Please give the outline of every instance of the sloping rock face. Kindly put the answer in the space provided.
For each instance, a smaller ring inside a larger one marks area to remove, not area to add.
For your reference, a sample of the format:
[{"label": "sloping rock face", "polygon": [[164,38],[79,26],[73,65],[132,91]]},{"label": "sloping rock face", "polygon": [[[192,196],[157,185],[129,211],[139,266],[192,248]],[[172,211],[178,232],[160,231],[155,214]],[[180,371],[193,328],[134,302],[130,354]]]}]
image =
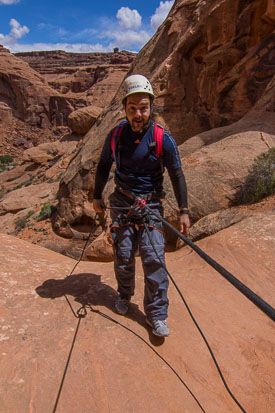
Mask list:
[{"label": "sloping rock face", "polygon": [[22,188],[17,189],[6,195],[0,203],[0,215],[10,212],[14,213],[27,208],[35,207],[45,202],[54,201],[56,193],[58,184],[56,183],[41,183],[43,184],[32,185]]},{"label": "sloping rock face", "polygon": [[[169,324],[172,334],[164,342],[154,338],[146,326],[143,311],[143,277],[141,263],[137,259],[136,293],[133,299],[129,315],[125,318],[115,314],[113,305],[116,294],[115,278],[111,264],[82,262],[67,279],[76,261],[10,236],[0,235],[1,274],[0,278],[1,304],[0,322],[1,360],[1,412],[52,411],[56,402],[71,347],[72,352],[57,405],[59,411],[88,413],[92,409],[101,413],[108,411],[185,413],[202,412],[188,391],[172,371],[171,366],[197,398],[206,412],[217,413],[223,412],[234,413],[240,411],[226,391],[206,347],[174,288],[170,288]],[[262,312],[195,254],[185,249],[167,255],[167,264],[213,350],[229,387],[247,412],[272,413],[274,406],[274,325]],[[257,220],[249,219],[200,242],[200,246],[268,302],[274,305],[274,277],[275,219],[274,214]],[[76,311],[83,303],[90,304],[96,312],[91,312],[88,306],[86,318],[79,320],[75,319],[64,298],[65,293]],[[157,354],[170,364],[170,369]]]},{"label": "sloping rock face", "polygon": [[[268,3],[258,0],[229,2],[229,0],[195,1],[177,0],[174,5],[167,19],[154,36],[138,55],[130,73],[142,73],[150,78],[156,92],[155,108],[160,118],[169,128],[180,146],[189,189],[191,208],[194,220],[229,206],[229,200],[247,175],[254,157],[274,146],[275,129],[274,32],[274,25],[264,18]],[[56,223],[56,231],[72,224],[83,216],[88,192],[93,190],[93,181],[98,158],[106,135],[123,114],[121,103],[122,91],[120,89],[111,104],[102,114],[100,118],[84,138],[84,145],[72,161],[61,184],[59,194],[59,205]],[[175,223],[175,203],[170,184],[166,179],[165,188],[168,194],[168,218]],[[214,144],[205,150],[201,147]]]},{"label": "sloping rock face", "polygon": [[0,101],[10,107],[13,112],[14,116],[34,126],[45,127],[49,127],[51,123],[53,114],[57,110],[66,111],[66,104],[68,111],[72,110],[63,97],[63,108],[60,101],[58,100],[59,94],[49,87],[41,75],[31,69],[29,65],[13,55],[6,49],[1,46],[0,49]]},{"label": "sloping rock face", "polygon": [[72,99],[69,100],[61,96],[58,92],[51,88],[39,73],[35,72],[27,63],[16,57],[0,45],[0,153],[19,157],[23,150],[29,147],[46,141],[50,141],[56,139],[56,135],[60,135],[58,128],[62,127],[67,124],[67,116],[75,107],[76,102]]}]

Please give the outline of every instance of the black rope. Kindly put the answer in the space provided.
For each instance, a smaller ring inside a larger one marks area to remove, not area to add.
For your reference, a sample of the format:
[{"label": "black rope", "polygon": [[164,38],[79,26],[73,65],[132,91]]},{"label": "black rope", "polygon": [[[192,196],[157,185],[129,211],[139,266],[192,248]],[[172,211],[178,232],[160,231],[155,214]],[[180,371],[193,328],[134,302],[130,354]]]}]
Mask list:
[{"label": "black rope", "polygon": [[275,309],[255,293],[217,262],[202,250],[195,244],[169,223],[153,211],[147,206],[145,206],[146,211],[150,214],[155,216],[159,219],[171,230],[181,239],[188,245],[202,258],[218,272],[226,279],[244,295],[259,308],[270,318],[275,322]]},{"label": "black rope", "polygon": [[67,360],[63,374],[61,382],[59,388],[55,403],[52,413],[55,413],[57,409],[63,386],[68,368],[76,340],[80,325],[81,319],[79,316],[76,329],[71,346]]},{"label": "black rope", "polygon": [[[57,409],[64,383],[69,365],[74,347],[82,318],[83,318],[87,315],[87,311],[85,305],[82,305],[75,313],[75,311],[67,295],[64,295],[65,298],[74,317],[78,319],[76,330],[73,339],[72,343],[66,363],[65,367],[59,388],[54,407],[52,413],[55,413]],[[86,241],[84,246],[80,257],[75,264],[70,273],[64,278],[67,278],[72,275],[78,265],[82,259],[92,233],[92,231],[91,231]]]},{"label": "black rope", "polygon": [[230,389],[225,379],[211,347],[206,337],[198,323],[195,318],[187,302],[176,283],[172,276],[168,270],[165,264],[160,257],[156,249],[149,230],[148,225],[144,222],[144,226],[153,249],[161,265],[165,270],[168,275],[181,298],[192,320],[197,328],[207,347],[213,360],[218,372],[227,391],[231,397],[238,406],[243,413],[247,413]]},{"label": "black rope", "polygon": [[206,412],[197,398],[192,391],[184,381],[179,374],[175,369],[161,354],[156,351],[154,347],[149,344],[145,339],[133,330],[114,319],[108,315],[98,310],[95,310],[90,304],[89,306],[90,310],[95,313],[96,313],[120,326],[126,330],[130,332],[137,337],[144,343],[162,360],[172,371],[180,381],[185,387],[192,397],[196,402],[202,411],[202,412],[206,413]]},{"label": "black rope", "polygon": [[[77,266],[80,262],[82,259],[87,246],[93,231],[93,229],[89,234],[89,235],[86,241],[84,246],[80,257],[75,264],[71,271],[65,278],[67,278],[72,275],[75,270]],[[70,301],[66,294],[64,296],[69,306],[71,311],[73,314],[75,318],[79,318],[79,317],[78,313],[76,313],[72,306]]]}]

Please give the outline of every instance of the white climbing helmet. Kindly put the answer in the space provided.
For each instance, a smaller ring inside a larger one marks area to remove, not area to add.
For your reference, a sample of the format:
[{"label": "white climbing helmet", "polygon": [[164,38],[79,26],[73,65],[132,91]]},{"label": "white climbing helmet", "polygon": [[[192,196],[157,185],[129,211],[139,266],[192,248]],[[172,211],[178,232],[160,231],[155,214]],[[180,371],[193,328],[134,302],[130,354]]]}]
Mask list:
[{"label": "white climbing helmet", "polygon": [[124,103],[125,99],[130,95],[136,93],[146,93],[150,95],[150,97],[154,98],[154,94],[152,86],[148,79],[145,76],[137,74],[136,75],[132,75],[126,78],[123,84],[124,89],[123,98],[122,102]]}]

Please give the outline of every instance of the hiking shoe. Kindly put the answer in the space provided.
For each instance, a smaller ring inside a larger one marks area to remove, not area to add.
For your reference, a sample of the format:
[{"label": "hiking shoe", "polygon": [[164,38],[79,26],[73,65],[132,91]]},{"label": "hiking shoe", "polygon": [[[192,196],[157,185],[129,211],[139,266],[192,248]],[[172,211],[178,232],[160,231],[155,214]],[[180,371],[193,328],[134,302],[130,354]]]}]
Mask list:
[{"label": "hiking shoe", "polygon": [[123,297],[119,295],[115,302],[115,308],[118,314],[123,315],[124,315],[128,312],[130,303],[130,299],[128,298]]},{"label": "hiking shoe", "polygon": [[146,322],[151,328],[152,326],[152,333],[157,336],[160,337],[165,337],[169,336],[170,331],[167,325],[167,321],[165,320],[150,320],[147,318],[146,317]]}]

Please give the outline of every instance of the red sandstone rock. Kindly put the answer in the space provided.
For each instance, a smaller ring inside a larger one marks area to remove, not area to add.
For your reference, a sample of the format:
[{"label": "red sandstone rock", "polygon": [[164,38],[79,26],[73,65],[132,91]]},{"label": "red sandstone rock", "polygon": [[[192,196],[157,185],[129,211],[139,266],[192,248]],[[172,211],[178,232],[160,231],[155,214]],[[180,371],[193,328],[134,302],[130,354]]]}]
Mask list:
[{"label": "red sandstone rock", "polygon": [[95,122],[98,117],[102,111],[101,109],[95,106],[87,106],[87,107],[76,110],[71,113],[68,118],[68,125],[72,130],[74,132],[78,134],[79,135],[83,135],[87,133]]},{"label": "red sandstone rock", "polygon": [[86,250],[85,255],[89,260],[96,261],[106,261],[108,262],[113,260],[113,250],[111,236],[110,232],[102,232],[88,247]]},{"label": "red sandstone rock", "polygon": [[[207,349],[174,288],[170,287],[169,325],[172,334],[163,342],[153,337],[145,324],[143,312],[143,291],[144,283],[141,262],[137,259],[136,293],[133,298],[130,312],[127,317],[121,317],[114,312],[114,304],[116,284],[112,264],[83,262],[76,268],[73,276],[66,278],[76,262],[61,255],[7,235],[0,235],[1,270],[0,282],[1,302],[0,324],[1,356],[0,360],[2,397],[1,408],[4,412],[15,412],[33,410],[39,412],[52,411],[54,406],[78,322],[73,316],[64,298],[66,293],[76,311],[80,307],[82,299],[88,301],[94,309],[106,314],[107,318],[88,310],[87,316],[81,320],[58,404],[58,411],[63,412],[96,410],[97,412],[116,411],[190,413],[201,411],[188,391],[171,370],[146,344],[147,343],[171,365],[199,400],[206,411],[211,413],[240,412],[238,408],[229,396],[223,385]],[[248,412],[272,413],[274,404],[274,327],[271,321],[254,305],[188,248],[167,255],[167,264],[213,350],[230,389]],[[267,301],[274,305],[274,258],[275,222],[274,213],[257,220],[253,218],[233,226],[199,243],[201,247]]]},{"label": "red sandstone rock", "polygon": [[35,185],[31,185],[17,189],[5,195],[3,199],[0,202],[0,216],[8,212],[14,212],[33,207],[35,207],[43,204],[44,203],[53,201],[56,197],[58,187],[58,183],[43,183]]},{"label": "red sandstone rock", "polygon": [[29,149],[25,150],[23,154],[23,161],[30,162],[34,162],[38,164],[43,164],[49,161],[72,153],[76,146],[76,141],[66,142],[62,142],[56,141],[51,143],[45,143]]},{"label": "red sandstone rock", "polygon": [[12,110],[14,116],[19,118],[32,125],[43,127],[49,127],[51,123],[51,116],[57,102],[56,97],[59,94],[49,87],[41,76],[36,72],[26,63],[21,60],[10,53],[2,47],[0,47],[0,72],[1,76],[0,87],[0,100],[5,102]]},{"label": "red sandstone rock", "polygon": [[61,51],[52,51],[48,52],[37,52],[17,53],[16,55],[30,64],[33,69],[42,74],[49,84],[61,94],[65,94],[67,98],[71,98],[82,99],[82,104],[97,106],[103,108],[110,103],[118,88],[124,76],[125,76],[136,56],[134,53],[124,51],[117,53],[69,53]]}]

